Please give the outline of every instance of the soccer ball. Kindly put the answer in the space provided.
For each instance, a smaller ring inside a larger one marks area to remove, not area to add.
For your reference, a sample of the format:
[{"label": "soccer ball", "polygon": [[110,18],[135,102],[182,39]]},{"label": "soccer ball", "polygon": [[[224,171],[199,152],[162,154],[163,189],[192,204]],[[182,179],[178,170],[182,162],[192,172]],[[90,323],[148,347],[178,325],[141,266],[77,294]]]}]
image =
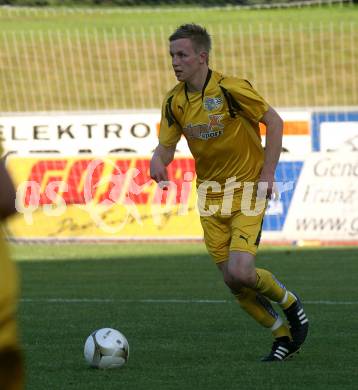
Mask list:
[{"label": "soccer ball", "polygon": [[123,334],[117,330],[110,328],[103,328],[95,331],[87,338],[84,347],[84,357],[91,367],[104,369],[113,368],[120,368],[127,362],[129,355],[129,345],[127,340]]}]

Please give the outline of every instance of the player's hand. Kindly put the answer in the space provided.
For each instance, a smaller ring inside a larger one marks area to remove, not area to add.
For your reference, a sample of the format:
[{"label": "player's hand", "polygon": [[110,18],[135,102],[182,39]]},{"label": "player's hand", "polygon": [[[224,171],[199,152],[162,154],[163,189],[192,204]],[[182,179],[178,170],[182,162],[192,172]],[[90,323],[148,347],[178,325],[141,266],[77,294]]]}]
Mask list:
[{"label": "player's hand", "polygon": [[272,198],[275,193],[274,183],[275,181],[274,174],[268,173],[267,173],[263,171],[260,176],[260,178],[258,184],[257,197],[261,199],[272,199]]},{"label": "player's hand", "polygon": [[175,146],[168,147],[158,144],[155,150],[152,158],[150,164],[150,174],[151,178],[157,182],[160,188],[164,190],[168,190],[168,185],[170,185],[168,178],[167,166],[173,161],[174,156],[176,148]]},{"label": "player's hand", "polygon": [[168,174],[166,166],[163,163],[160,159],[155,156],[154,155],[150,163],[150,175],[152,179],[158,183],[163,182],[167,182],[168,180]]}]

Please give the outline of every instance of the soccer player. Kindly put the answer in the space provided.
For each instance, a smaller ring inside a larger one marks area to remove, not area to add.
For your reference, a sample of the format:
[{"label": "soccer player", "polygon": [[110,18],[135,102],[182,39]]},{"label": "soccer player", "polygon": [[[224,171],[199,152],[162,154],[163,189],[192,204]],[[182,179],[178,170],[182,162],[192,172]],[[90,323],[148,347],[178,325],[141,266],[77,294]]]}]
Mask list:
[{"label": "soccer player", "polygon": [[[18,339],[16,319],[18,287],[17,275],[15,265],[11,260],[9,256],[6,244],[2,235],[1,226],[0,227],[0,390],[19,390],[23,389],[23,362]],[[16,194],[11,180],[6,169],[4,160],[0,157],[0,224],[8,217],[16,212],[15,205],[15,200]],[[1,144],[0,146],[0,156],[2,156]]]},{"label": "soccer player", "polygon": [[[248,81],[223,75],[209,68],[209,54],[211,47],[211,38],[205,28],[195,24],[186,24],[179,27],[169,38],[170,53],[174,72],[179,83],[167,93],[163,103],[158,145],[153,154],[150,167],[152,179],[163,186],[168,179],[167,167],[174,158],[177,143],[183,134],[186,138],[196,165],[198,200],[200,215],[206,247],[222,274],[224,281],[245,311],[264,327],[270,329],[274,337],[271,351],[260,360],[267,361],[282,361],[296,353],[305,340],[308,330],[308,321],[298,296],[290,291],[268,270],[255,267],[255,257],[259,244],[265,208],[273,192],[274,174],[281,150],[283,122],[279,115],[255,90]],[[259,121],[267,127],[265,151],[260,143]],[[285,314],[288,325],[272,307],[271,302],[277,303]]]}]

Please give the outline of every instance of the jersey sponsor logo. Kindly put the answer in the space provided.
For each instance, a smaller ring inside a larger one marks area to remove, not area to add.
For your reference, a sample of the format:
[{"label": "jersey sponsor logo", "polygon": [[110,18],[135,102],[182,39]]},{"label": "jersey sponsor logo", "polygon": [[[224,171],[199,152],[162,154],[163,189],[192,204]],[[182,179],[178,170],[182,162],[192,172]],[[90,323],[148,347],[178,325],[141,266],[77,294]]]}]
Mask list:
[{"label": "jersey sponsor logo", "polygon": [[203,103],[204,109],[207,111],[213,111],[217,109],[222,106],[223,102],[223,98],[221,96],[217,96],[213,98],[209,97],[205,97]]},{"label": "jersey sponsor logo", "polygon": [[207,140],[212,138],[216,138],[223,134],[223,130],[224,126],[221,122],[224,115],[209,114],[208,116],[209,122],[207,123],[194,125],[190,123],[183,128],[184,134],[189,138],[194,138],[203,140]]}]

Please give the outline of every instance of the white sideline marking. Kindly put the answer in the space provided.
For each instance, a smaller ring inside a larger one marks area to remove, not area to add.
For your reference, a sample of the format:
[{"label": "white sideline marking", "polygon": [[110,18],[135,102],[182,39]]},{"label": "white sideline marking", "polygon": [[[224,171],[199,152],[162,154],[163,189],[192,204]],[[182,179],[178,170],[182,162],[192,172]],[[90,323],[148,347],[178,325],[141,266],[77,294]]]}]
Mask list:
[{"label": "white sideline marking", "polygon": [[[219,304],[236,303],[232,300],[217,300],[195,299],[191,300],[185,299],[112,299],[90,298],[43,298],[45,299],[37,298],[22,298],[19,302],[26,303],[127,303],[162,304],[160,303],[169,304]],[[340,301],[320,300],[314,301],[303,301],[304,304],[309,305],[358,305],[358,301]]]}]

